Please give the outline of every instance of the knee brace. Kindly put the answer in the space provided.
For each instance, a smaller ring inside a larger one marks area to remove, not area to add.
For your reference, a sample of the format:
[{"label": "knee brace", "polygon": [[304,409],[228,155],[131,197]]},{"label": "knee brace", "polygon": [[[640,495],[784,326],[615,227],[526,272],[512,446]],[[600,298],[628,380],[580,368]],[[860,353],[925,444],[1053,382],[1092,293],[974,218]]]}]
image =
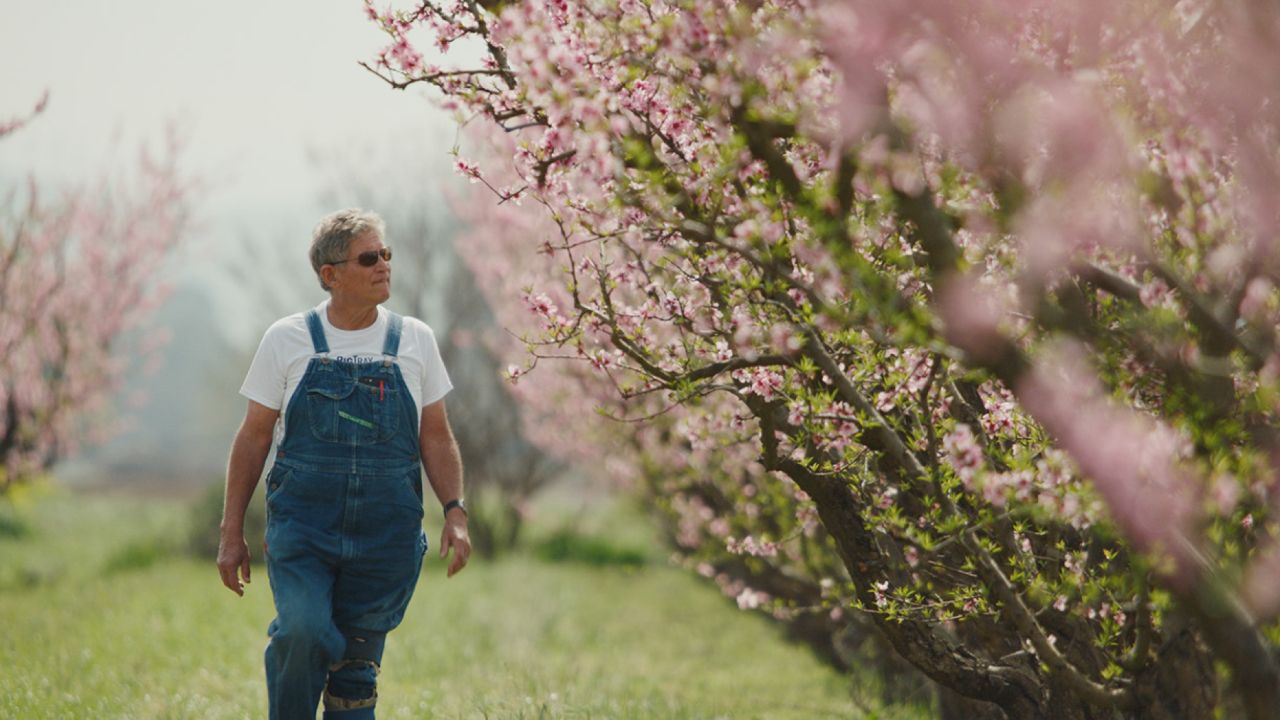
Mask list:
[{"label": "knee brace", "polygon": [[342,659],[330,667],[328,680],[323,697],[325,711],[339,711],[371,708],[376,704],[377,696],[376,680],[380,669],[379,664],[385,642],[385,634],[354,630],[349,632],[343,631],[347,641],[347,648]]}]

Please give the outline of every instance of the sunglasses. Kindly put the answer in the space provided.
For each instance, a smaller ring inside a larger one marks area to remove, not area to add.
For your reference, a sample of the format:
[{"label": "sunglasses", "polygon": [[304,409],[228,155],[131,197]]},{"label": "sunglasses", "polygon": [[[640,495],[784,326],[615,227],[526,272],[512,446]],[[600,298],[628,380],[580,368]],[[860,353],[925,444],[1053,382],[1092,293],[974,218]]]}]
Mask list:
[{"label": "sunglasses", "polygon": [[[385,261],[390,262],[392,258],[392,250],[388,247],[384,247],[377,250],[372,250],[360,253],[354,259],[360,266],[367,267],[371,267],[375,265],[380,257]],[[352,259],[345,259],[328,263],[328,264],[335,265],[348,262]]]}]

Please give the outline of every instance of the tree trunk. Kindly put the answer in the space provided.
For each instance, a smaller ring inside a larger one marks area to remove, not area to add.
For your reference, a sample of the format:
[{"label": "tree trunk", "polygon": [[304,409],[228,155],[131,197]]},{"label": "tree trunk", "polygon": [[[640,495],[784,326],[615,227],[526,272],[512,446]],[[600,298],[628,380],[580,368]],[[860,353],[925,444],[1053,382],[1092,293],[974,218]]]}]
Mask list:
[{"label": "tree trunk", "polygon": [[1161,645],[1150,665],[1136,677],[1135,691],[1138,697],[1138,707],[1133,716],[1134,720],[1213,720],[1218,698],[1217,678],[1211,655],[1188,625],[1183,624],[1176,629],[1170,628],[1169,638]]},{"label": "tree trunk", "polygon": [[964,697],[947,688],[938,685],[938,720],[1008,720],[1007,716],[997,705]]}]

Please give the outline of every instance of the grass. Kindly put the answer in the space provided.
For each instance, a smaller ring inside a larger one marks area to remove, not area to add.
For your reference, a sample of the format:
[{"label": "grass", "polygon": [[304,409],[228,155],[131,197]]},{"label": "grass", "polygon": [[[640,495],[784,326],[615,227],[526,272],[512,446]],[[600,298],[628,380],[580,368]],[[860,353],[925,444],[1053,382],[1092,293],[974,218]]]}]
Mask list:
[{"label": "grass", "polygon": [[[760,618],[734,609],[714,589],[659,561],[638,565],[548,561],[534,554],[516,554],[490,564],[476,563],[447,581],[434,549],[404,624],[390,636],[380,683],[379,718],[924,718],[919,710],[875,707],[865,694],[851,699],[849,680],[818,664],[804,649],[781,642],[777,629]],[[221,587],[211,561],[195,561],[177,552],[188,508],[178,503],[47,493],[20,509],[27,532],[0,538],[0,660],[7,690],[0,694],[0,718],[257,718],[266,715],[261,656],[273,611],[264,568],[258,563],[246,598],[238,598]]]}]

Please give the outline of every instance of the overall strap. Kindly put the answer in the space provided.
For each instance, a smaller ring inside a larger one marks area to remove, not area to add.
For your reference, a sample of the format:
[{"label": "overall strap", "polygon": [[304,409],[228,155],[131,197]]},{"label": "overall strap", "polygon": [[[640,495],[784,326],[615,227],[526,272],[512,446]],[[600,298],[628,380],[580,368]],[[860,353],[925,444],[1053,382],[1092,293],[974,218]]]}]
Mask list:
[{"label": "overall strap", "polygon": [[307,312],[306,319],[314,349],[317,354],[329,354],[329,348],[325,337],[321,320],[317,311],[313,308]]},{"label": "overall strap", "polygon": [[391,358],[397,357],[401,336],[403,320],[402,316],[388,310],[388,325],[382,352],[384,356]]}]

